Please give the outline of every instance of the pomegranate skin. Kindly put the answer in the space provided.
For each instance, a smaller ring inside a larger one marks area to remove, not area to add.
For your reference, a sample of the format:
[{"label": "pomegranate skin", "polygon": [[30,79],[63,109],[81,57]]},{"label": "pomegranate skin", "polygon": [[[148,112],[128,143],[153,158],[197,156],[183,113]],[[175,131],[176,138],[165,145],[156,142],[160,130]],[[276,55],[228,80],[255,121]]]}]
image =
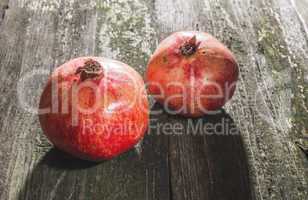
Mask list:
[{"label": "pomegranate skin", "polygon": [[109,59],[97,57],[81,57],[69,61],[56,69],[49,78],[41,97],[39,107],[39,120],[44,133],[50,141],[53,144],[58,148],[76,157],[87,160],[98,161],[110,159],[133,148],[143,137],[148,127],[149,115],[149,107],[146,93],[144,83],[141,76],[132,68],[121,62]]},{"label": "pomegranate skin", "polygon": [[180,32],[175,32],[161,42],[156,50],[150,59],[148,63],[146,74],[146,81],[148,85],[148,92],[171,113],[176,114],[180,114],[189,117],[199,117],[203,115],[219,109],[233,96],[238,78],[239,71],[237,63],[235,58],[231,51],[210,34],[204,32],[194,31],[184,31]]}]

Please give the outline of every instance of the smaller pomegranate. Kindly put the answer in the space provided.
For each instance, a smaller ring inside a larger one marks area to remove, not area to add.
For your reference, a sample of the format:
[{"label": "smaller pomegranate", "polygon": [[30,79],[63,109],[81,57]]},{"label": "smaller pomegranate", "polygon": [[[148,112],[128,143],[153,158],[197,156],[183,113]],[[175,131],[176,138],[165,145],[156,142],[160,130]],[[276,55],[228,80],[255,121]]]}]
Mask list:
[{"label": "smaller pomegranate", "polygon": [[142,139],[148,126],[149,116],[148,102],[144,84],[142,78],[134,69],[123,63],[114,60],[96,57],[80,57],[72,60],[55,69],[48,81],[40,99],[39,110],[39,118],[41,126],[45,134],[52,143],[60,149],[78,158],[95,161],[110,159],[130,149]]},{"label": "smaller pomegranate", "polygon": [[237,63],[231,51],[210,34],[204,32],[188,31],[174,33],[161,42],[151,58],[148,64],[146,75],[146,79],[149,93],[152,94],[157,101],[164,105],[167,110],[172,113],[177,113],[191,117],[198,117],[209,112],[220,108],[233,96],[239,72]]}]

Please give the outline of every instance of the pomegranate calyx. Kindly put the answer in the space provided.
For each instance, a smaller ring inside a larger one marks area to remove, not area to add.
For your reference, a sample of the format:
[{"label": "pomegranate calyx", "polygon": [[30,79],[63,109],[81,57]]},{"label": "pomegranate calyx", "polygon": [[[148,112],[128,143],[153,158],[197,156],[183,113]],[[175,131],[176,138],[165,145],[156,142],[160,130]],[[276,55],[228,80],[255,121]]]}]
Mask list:
[{"label": "pomegranate calyx", "polygon": [[180,51],[183,56],[190,56],[194,54],[197,50],[200,44],[200,42],[197,43],[196,36],[194,35],[193,37],[183,43],[184,44],[180,46]]},{"label": "pomegranate calyx", "polygon": [[87,79],[90,79],[95,78],[101,75],[103,75],[103,69],[100,63],[92,59],[90,59],[85,62],[84,66],[82,66],[77,69],[75,74],[80,74],[80,80],[83,81]]}]

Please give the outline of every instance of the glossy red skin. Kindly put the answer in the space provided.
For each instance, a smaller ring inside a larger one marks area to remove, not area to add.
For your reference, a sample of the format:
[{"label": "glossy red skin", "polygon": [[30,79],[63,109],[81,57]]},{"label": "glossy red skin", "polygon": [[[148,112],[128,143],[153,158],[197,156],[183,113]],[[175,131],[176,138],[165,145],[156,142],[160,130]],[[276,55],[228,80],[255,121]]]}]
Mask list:
[{"label": "glossy red skin", "polygon": [[[58,84],[57,89],[59,94],[57,100],[52,100],[58,102],[58,107],[61,112],[42,114],[39,115],[40,124],[45,134],[52,143],[60,149],[70,154],[79,158],[94,161],[98,161],[110,159],[132,148],[144,135],[147,129],[149,119],[148,102],[144,85],[142,78],[137,72],[127,65],[120,62],[104,58],[90,57],[83,57],[74,59],[57,68],[51,75],[40,99],[40,109],[45,108],[51,108],[52,104],[51,91],[51,81],[56,80]],[[98,109],[94,113],[86,114],[77,110],[78,123],[74,125],[72,118],[73,112],[77,108],[71,100],[78,99],[78,106],[84,109],[93,106],[95,99],[93,90],[89,89],[81,89],[77,95],[69,95],[68,100],[69,109],[65,114],[62,109],[64,94],[60,91],[69,91],[68,94],[72,94],[72,84],[81,84],[80,75],[75,73],[78,67],[83,66],[85,61],[93,58],[103,66],[104,76],[96,79],[88,79],[84,80],[95,84],[102,95],[106,95],[106,99],[100,98],[101,103]],[[132,128],[124,130],[122,125],[132,125]],[[138,100],[136,103],[130,104],[135,98]],[[108,130],[103,128],[102,125],[109,128]]]},{"label": "glossy red skin", "polygon": [[[235,88],[235,84],[238,79],[238,68],[236,60],[231,51],[215,38],[209,34],[204,32],[190,32],[185,31],[174,33],[161,42],[151,58],[148,64],[146,75],[146,79],[149,93],[152,94],[157,101],[179,114],[190,117],[199,117],[210,111],[216,110],[222,107],[233,95]],[[194,36],[196,36],[196,43],[200,43],[199,47],[193,55],[187,56],[183,56],[179,48],[187,41]],[[221,97],[213,98],[208,95],[220,95]],[[169,83],[178,83],[182,86],[177,86]],[[218,85],[221,87],[221,91],[219,94]],[[214,81],[217,85],[213,84],[207,84]],[[174,98],[174,95],[178,95],[178,98]],[[231,85],[228,90],[229,85]]]}]

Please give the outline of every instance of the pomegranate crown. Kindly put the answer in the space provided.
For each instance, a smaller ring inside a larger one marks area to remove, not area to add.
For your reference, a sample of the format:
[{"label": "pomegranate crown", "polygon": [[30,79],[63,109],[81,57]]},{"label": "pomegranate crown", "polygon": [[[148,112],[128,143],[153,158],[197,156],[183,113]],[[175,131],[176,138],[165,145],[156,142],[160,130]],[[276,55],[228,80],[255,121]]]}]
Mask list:
[{"label": "pomegranate crown", "polygon": [[75,74],[80,74],[80,78],[82,82],[83,81],[87,79],[91,79],[99,76],[103,74],[103,69],[101,65],[98,61],[91,59],[90,59],[86,61],[85,62],[84,66],[78,67]]},{"label": "pomegranate crown", "polygon": [[194,35],[194,36],[183,43],[180,47],[180,51],[183,56],[190,56],[194,54],[197,50],[200,44],[200,42],[197,42],[196,35]]}]

